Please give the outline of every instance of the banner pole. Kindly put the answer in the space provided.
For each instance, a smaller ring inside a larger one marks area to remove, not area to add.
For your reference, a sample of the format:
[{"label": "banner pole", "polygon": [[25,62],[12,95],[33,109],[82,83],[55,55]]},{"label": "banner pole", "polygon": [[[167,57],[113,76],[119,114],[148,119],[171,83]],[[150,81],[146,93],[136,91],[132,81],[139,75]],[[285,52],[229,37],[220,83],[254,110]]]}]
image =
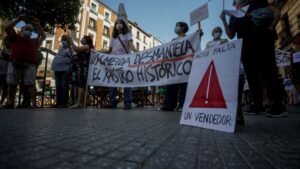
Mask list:
[{"label": "banner pole", "polygon": [[223,0],[223,5],[222,9],[224,12],[225,8],[225,2],[224,1],[226,0]]}]

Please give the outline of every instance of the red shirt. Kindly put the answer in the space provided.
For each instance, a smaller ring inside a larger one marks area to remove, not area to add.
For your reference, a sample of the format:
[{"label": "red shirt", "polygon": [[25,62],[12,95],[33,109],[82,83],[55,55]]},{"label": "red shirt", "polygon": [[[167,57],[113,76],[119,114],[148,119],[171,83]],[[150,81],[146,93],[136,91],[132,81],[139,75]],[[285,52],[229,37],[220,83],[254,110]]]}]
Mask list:
[{"label": "red shirt", "polygon": [[37,51],[39,47],[39,44],[37,39],[32,39],[24,37],[20,36],[22,35],[17,35],[14,37],[14,41],[12,45],[10,58],[8,59],[13,60],[19,60],[26,61],[32,64],[36,64],[37,60]]}]

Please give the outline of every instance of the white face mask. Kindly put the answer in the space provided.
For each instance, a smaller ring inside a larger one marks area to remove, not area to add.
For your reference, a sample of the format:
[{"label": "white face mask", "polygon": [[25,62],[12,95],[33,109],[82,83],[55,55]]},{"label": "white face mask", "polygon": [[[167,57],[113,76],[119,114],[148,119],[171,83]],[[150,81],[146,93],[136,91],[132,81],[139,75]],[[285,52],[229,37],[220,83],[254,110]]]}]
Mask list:
[{"label": "white face mask", "polygon": [[121,30],[123,29],[123,24],[118,23],[117,25],[116,23],[116,29],[120,31]]},{"label": "white face mask", "polygon": [[222,34],[219,32],[218,32],[213,35],[213,36],[215,40],[216,40],[220,39]]}]

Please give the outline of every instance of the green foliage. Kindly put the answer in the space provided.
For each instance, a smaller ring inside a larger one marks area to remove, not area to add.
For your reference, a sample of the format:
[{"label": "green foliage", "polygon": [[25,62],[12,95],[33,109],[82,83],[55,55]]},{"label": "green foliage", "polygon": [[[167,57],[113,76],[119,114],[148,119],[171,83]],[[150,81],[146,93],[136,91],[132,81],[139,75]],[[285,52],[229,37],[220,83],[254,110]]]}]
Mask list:
[{"label": "green foliage", "polygon": [[32,16],[38,19],[45,31],[52,31],[56,26],[65,29],[65,28],[74,29],[75,25],[78,21],[78,17],[80,10],[81,4],[81,0],[0,0],[0,18],[5,19],[12,20],[20,15],[25,14]]}]

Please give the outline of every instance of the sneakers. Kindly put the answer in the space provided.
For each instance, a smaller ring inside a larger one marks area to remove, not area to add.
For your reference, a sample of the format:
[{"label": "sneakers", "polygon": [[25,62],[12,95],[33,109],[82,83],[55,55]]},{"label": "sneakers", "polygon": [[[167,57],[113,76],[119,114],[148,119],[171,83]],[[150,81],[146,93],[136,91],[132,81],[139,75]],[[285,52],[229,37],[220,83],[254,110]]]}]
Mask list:
[{"label": "sneakers", "polygon": [[265,113],[265,111],[264,107],[260,106],[250,105],[246,110],[244,113],[246,115],[257,115]]},{"label": "sneakers", "polygon": [[286,116],[288,113],[285,107],[286,106],[281,105],[279,106],[273,105],[269,111],[267,112],[266,117],[279,118]]}]

